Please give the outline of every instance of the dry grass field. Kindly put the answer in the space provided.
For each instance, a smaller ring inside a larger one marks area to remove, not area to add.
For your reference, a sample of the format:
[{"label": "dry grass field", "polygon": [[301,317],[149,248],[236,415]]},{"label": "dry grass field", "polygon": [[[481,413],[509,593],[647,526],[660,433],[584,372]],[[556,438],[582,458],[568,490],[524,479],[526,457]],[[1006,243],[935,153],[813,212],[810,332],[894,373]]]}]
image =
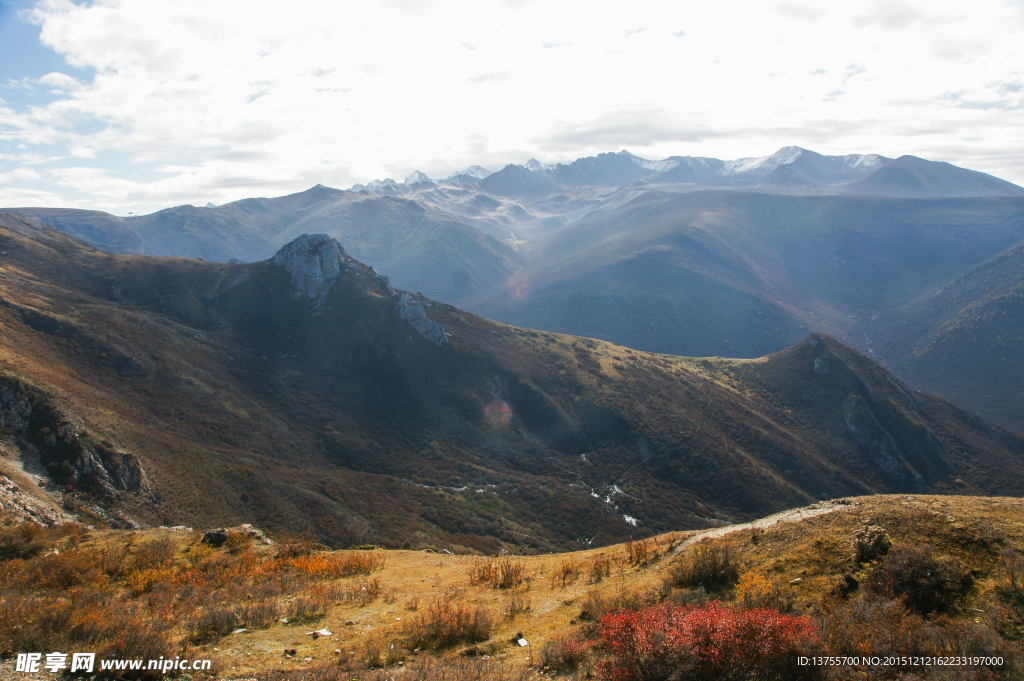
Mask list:
[{"label": "dry grass field", "polygon": [[[201,533],[166,529],[127,531],[7,524],[0,535],[0,652],[96,651],[102,657],[184,657],[213,659],[212,675],[219,678],[336,679],[524,679],[542,676],[618,679],[715,678],[715,667],[681,677],[659,676],[656,662],[680,669],[678,659],[648,649],[645,676],[629,675],[629,647],[616,637],[632,616],[649,628],[659,612],[678,618],[707,613],[723,637],[731,618],[778,619],[780,641],[791,626],[801,634],[784,640],[787,655],[978,655],[1003,657],[1002,666],[945,668],[905,665],[898,668],[802,668],[800,678],[1011,679],[1022,672],[1020,640],[1024,627],[1024,500],[1011,498],[900,495],[846,498],[751,523],[697,532],[664,534],[647,540],[572,553],[523,556],[452,555],[432,549],[327,551],[307,538],[283,538],[269,546],[233,532],[219,549],[201,543]],[[793,678],[785,670],[728,669],[731,678]],[[862,542],[858,560],[855,537],[867,527],[884,540]],[[703,648],[690,641],[686,655],[699,656]]]}]

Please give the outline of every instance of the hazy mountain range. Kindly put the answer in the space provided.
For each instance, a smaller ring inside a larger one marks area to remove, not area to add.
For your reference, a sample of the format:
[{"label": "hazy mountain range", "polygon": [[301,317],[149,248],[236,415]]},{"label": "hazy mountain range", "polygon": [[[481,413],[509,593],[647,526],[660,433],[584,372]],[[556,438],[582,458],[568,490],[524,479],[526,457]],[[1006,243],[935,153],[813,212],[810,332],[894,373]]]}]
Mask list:
[{"label": "hazy mountain range", "polygon": [[811,334],[781,352],[756,360],[694,359],[647,353],[596,340],[506,326],[397,288],[326,235],[299,236],[267,260],[248,264],[105,253],[21,216],[0,213],[0,425],[19,455],[0,464],[43,473],[43,487],[67,510],[96,523],[216,526],[250,522],[275,531],[312,532],[335,547],[370,541],[396,547],[406,540],[464,550],[550,550],[602,544],[644,533],[740,520],[825,498],[884,491],[1019,495],[1024,493],[1024,438],[942,399],[915,392],[873,360],[826,335]]},{"label": "hazy mountain range", "polygon": [[1024,431],[1024,361],[1005,349],[1024,336],[1024,315],[1009,312],[1021,296],[1021,277],[1012,266],[1015,251],[1024,243],[1024,189],[986,174],[909,156],[892,159],[876,154],[829,156],[788,146],[769,156],[728,161],[685,156],[650,161],[622,151],[549,166],[533,161],[492,172],[477,166],[436,181],[417,170],[402,182],[380,180],[345,191],[320,186],[286,197],[249,199],[213,207],[183,206],[125,219],[99,212],[30,208],[7,209],[55,227],[105,251],[252,262],[272,256],[279,247],[305,232],[323,232],[339,240],[350,254],[389,276],[395,285],[509,324],[604,339],[637,349],[690,356],[756,357],[784,349],[813,331],[824,331],[889,365],[908,383],[956,400],[1005,425]]}]

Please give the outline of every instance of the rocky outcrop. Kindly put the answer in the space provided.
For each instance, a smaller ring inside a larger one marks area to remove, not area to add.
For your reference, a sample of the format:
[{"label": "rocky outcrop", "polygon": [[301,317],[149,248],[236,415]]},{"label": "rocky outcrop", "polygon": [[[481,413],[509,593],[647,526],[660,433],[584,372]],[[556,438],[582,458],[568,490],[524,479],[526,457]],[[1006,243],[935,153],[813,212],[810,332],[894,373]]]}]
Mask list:
[{"label": "rocky outcrop", "polygon": [[55,482],[87,488],[104,496],[114,496],[117,490],[148,493],[150,489],[147,476],[138,458],[104,441],[94,441],[75,419],[65,414],[50,401],[46,395],[11,376],[0,376],[0,424],[39,452],[41,461]]},{"label": "rocky outcrop", "polygon": [[424,304],[405,293],[396,293],[396,306],[400,318],[407,321],[420,335],[436,345],[441,346],[448,342],[446,333],[443,326],[427,318]]},{"label": "rocky outcrop", "polygon": [[340,276],[345,260],[345,252],[336,240],[324,234],[304,234],[281,248],[273,258],[274,264],[286,269],[292,275],[292,282],[296,289],[295,299],[304,297],[312,301],[315,309],[320,309],[335,280]]},{"label": "rocky outcrop", "polygon": [[16,432],[23,432],[27,429],[32,410],[31,402],[26,395],[6,383],[0,383],[0,428],[11,429]]},{"label": "rocky outcrop", "polygon": [[908,478],[901,453],[894,439],[879,422],[871,410],[859,396],[850,396],[844,405],[845,424],[861,449],[867,453],[878,468],[896,481],[905,482]]},{"label": "rocky outcrop", "polygon": [[251,540],[266,545],[272,545],[275,543],[268,538],[264,532],[250,524],[243,524],[239,526],[231,528],[212,529],[205,532],[201,540],[202,543],[218,548],[224,545],[232,534],[245,536]]},{"label": "rocky outcrop", "polygon": [[[285,268],[292,276],[296,299],[304,298],[313,301],[314,310],[320,311],[328,294],[336,280],[344,274],[364,288],[368,279],[383,287],[394,302],[399,318],[407,322],[419,335],[438,346],[444,345],[449,341],[443,326],[427,318],[426,309],[430,303],[418,299],[410,294],[395,290],[388,278],[348,257],[338,242],[325,234],[311,235],[303,235],[281,248],[273,259],[274,264]],[[370,295],[370,289],[365,289],[366,294]]]},{"label": "rocky outcrop", "polygon": [[5,476],[0,475],[0,512],[18,521],[35,523],[46,526],[52,526],[72,522],[73,519],[69,516],[53,509],[49,508],[33,499],[24,493],[19,485]]}]

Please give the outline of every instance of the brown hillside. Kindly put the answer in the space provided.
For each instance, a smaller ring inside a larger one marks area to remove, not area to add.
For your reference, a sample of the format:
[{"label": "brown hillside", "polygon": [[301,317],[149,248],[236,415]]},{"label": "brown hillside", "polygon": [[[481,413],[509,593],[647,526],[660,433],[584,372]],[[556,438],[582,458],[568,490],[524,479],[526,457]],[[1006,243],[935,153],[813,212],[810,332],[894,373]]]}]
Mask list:
[{"label": "brown hillside", "polygon": [[101,253],[48,228],[15,216],[0,216],[0,400],[9,446],[22,467],[42,466],[53,498],[93,523],[213,526],[250,522],[270,530],[313,534],[328,545],[427,543],[457,551],[548,551],[606,544],[635,536],[743,520],[821,499],[876,492],[1024,494],[1024,439],[938,399],[910,391],[879,365],[826,336],[816,335],[782,353],[755,360],[693,359],[644,353],[600,341],[504,326],[392,288],[386,279],[344,254],[333,241],[308,240],[303,252],[282,250],[281,260],[242,265]]}]

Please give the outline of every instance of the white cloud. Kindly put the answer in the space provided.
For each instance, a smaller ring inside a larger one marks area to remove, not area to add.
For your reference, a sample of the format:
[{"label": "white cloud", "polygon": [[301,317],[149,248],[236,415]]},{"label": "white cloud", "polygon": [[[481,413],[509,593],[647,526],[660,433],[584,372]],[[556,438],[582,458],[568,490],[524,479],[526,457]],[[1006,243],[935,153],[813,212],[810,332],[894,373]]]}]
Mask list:
[{"label": "white cloud", "polygon": [[53,72],[38,83],[60,91],[47,105],[6,107],[0,120],[0,172],[11,173],[19,153],[61,160],[35,163],[40,177],[11,177],[0,196],[57,196],[66,204],[85,202],[122,213],[182,201],[205,203],[300,190],[318,182],[339,187],[388,175],[402,178],[416,168],[438,176],[476,163],[493,167],[534,157],[547,163],[625,147],[650,159],[683,153],[731,158],[769,153],[786,144],[801,144],[825,153],[875,152],[893,156],[906,153],[958,163],[1024,183],[1022,148],[1024,128],[1019,85],[1022,78],[1018,9],[999,0],[978,0],[968,12],[955,2],[889,2],[851,8],[827,2],[620,3],[518,2],[325,3],[299,0],[288,4],[234,0],[100,0],[79,6],[65,0],[42,0],[31,13],[44,41],[76,68],[96,69],[91,83]]}]

